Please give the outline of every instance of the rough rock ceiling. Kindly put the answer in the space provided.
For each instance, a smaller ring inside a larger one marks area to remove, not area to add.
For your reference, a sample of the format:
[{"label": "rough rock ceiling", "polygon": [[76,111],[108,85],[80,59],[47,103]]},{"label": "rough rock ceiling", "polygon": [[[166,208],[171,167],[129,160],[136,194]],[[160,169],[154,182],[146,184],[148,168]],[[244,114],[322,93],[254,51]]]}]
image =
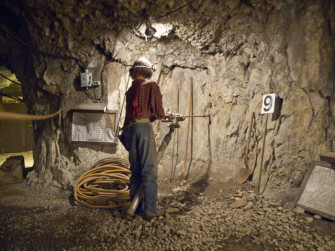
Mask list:
[{"label": "rough rock ceiling", "polygon": [[[201,0],[177,1],[173,0],[167,1],[160,0],[152,1],[109,1],[105,0],[95,1],[88,0],[78,1],[67,1],[63,0],[45,1],[41,0],[29,1],[18,0],[20,1],[3,1],[1,8],[1,17],[0,21],[2,29],[10,32],[29,44],[34,46],[38,45],[38,49],[51,53],[62,52],[66,49],[69,54],[77,54],[85,60],[90,52],[81,51],[77,46],[86,47],[104,37],[114,37],[124,28],[135,30],[143,23],[147,22],[149,18],[154,22],[172,23],[178,34],[184,34],[182,39],[193,41],[193,45],[213,53],[214,50],[224,50],[223,45],[219,45],[222,33],[228,28],[224,27],[229,24],[228,20],[232,19],[239,9],[244,15],[255,15],[260,21],[265,22],[269,11],[280,6],[284,1],[207,1]],[[221,16],[212,18],[217,9],[225,10]],[[44,42],[36,41],[38,38]],[[112,42],[106,40],[105,43]],[[216,48],[214,44],[219,44]]]}]

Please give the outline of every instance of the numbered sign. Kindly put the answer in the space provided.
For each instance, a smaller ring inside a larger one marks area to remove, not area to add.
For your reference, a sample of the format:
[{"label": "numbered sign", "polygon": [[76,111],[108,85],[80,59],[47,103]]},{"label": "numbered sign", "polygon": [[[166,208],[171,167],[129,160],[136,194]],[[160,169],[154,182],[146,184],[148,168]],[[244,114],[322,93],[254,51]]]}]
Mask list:
[{"label": "numbered sign", "polygon": [[274,113],[275,105],[276,94],[274,93],[270,94],[263,95],[262,104],[261,114]]}]

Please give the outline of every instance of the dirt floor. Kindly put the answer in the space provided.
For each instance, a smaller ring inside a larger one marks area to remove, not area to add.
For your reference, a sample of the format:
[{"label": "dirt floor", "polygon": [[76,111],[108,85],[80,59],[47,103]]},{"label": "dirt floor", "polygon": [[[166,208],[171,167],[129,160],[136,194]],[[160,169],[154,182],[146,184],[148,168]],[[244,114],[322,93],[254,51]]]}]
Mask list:
[{"label": "dirt floor", "polygon": [[[84,206],[73,200],[72,192],[66,191],[61,191],[50,188],[41,188],[30,186],[25,183],[0,186],[0,242],[1,250],[335,250],[335,223],[317,216],[293,208],[291,203],[279,202],[257,195],[250,184],[238,185],[234,182],[227,182],[215,185],[206,180],[201,180],[196,182],[186,182],[171,184],[161,184],[158,205],[160,210],[166,212],[163,216],[147,221],[141,216],[137,216],[132,220],[125,218],[125,210],[92,209]],[[230,208],[233,201],[245,199],[247,204],[237,208]]]}]

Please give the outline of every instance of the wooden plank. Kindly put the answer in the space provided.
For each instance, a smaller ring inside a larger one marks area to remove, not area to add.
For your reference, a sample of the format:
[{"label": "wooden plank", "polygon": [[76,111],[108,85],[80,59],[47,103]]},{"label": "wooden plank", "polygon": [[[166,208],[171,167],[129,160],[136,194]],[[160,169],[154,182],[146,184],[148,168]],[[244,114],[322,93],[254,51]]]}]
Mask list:
[{"label": "wooden plank", "polygon": [[71,110],[76,111],[90,111],[105,112],[106,110],[107,109],[105,104],[101,103],[80,103],[75,106],[76,107],[71,108]]},{"label": "wooden plank", "polygon": [[335,164],[335,152],[326,152],[321,154],[320,155],[320,160]]},{"label": "wooden plank", "polygon": [[319,162],[318,164],[313,163],[313,166],[310,168],[305,177],[301,187],[301,192],[296,204],[301,207],[308,211],[319,215],[332,220],[335,220],[335,170],[331,168],[324,166]]}]

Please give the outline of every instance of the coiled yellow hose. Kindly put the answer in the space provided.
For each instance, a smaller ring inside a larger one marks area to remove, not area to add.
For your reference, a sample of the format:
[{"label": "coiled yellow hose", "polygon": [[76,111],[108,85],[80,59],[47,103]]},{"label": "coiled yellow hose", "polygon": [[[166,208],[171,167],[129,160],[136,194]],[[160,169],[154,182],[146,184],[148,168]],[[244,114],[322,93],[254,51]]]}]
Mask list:
[{"label": "coiled yellow hose", "polygon": [[130,205],[129,179],[131,174],[129,161],[121,158],[111,157],[113,158],[107,158],[99,161],[89,170],[79,177],[74,187],[74,197],[76,201],[90,208],[122,208]]}]

